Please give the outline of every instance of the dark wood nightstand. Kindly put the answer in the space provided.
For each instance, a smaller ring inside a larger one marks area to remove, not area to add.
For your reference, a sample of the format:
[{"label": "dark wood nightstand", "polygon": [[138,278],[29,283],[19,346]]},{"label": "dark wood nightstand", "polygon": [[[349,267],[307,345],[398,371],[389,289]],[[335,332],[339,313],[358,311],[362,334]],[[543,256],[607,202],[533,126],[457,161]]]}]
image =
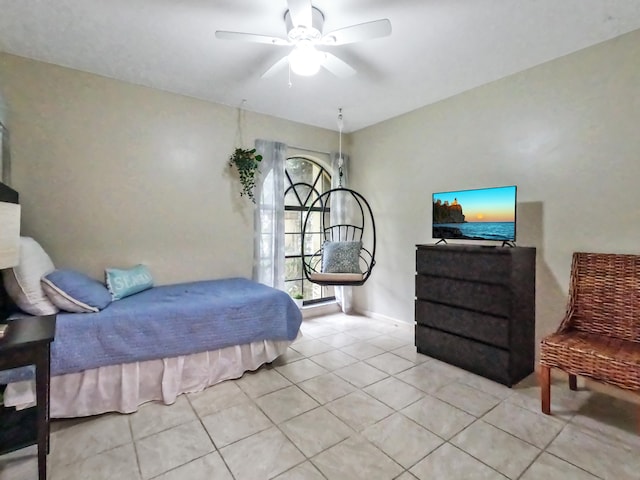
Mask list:
[{"label": "dark wood nightstand", "polygon": [[[49,450],[49,395],[50,373],[50,343],[54,341],[56,321],[56,315],[23,318],[10,321],[8,328],[0,342],[0,371],[30,365],[35,365],[36,371],[36,398],[37,404],[35,408],[37,431],[36,439],[25,438],[12,445],[0,444],[0,454],[4,453],[36,443],[38,447],[38,464],[39,480],[46,480],[46,456]],[[4,437],[1,430],[0,437]]]}]

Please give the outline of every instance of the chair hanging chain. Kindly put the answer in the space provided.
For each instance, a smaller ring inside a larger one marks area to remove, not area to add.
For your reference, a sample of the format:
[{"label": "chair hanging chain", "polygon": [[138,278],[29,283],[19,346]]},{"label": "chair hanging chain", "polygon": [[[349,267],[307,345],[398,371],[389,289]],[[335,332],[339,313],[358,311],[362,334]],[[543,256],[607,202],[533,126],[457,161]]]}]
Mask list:
[{"label": "chair hanging chain", "polygon": [[344,161],[342,155],[342,131],[344,126],[343,121],[342,108],[339,108],[339,113],[337,122],[339,130],[339,150],[338,163],[339,179],[339,183],[338,187],[341,188],[342,186],[343,171],[343,167]]}]

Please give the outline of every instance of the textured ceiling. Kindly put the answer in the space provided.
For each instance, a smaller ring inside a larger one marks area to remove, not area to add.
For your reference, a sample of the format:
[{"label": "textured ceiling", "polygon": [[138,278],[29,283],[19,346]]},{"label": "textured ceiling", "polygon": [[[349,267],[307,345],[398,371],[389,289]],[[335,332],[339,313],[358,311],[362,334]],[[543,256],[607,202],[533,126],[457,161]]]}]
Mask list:
[{"label": "textured ceiling", "polygon": [[539,64],[640,28],[640,0],[314,0],[312,4],[325,14],[324,31],[388,17],[393,29],[391,36],[354,44],[324,48],[355,67],[357,75],[341,80],[323,70],[314,77],[293,77],[290,87],[286,68],[270,79],[260,79],[261,74],[288,51],[289,47],[216,40],[216,29],[286,36],[283,16],[288,6],[285,0],[0,0],[0,51],[236,107],[246,98],[245,109],[335,130],[337,109],[343,107],[346,131],[354,131]]}]

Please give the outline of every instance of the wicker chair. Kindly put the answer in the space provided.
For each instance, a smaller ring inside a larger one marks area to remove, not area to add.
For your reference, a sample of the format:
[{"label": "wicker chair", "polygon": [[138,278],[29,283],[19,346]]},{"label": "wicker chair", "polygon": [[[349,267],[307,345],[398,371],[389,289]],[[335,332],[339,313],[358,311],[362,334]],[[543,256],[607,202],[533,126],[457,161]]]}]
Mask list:
[{"label": "wicker chair", "polygon": [[[569,385],[572,390],[576,390],[576,375],[583,376],[628,390],[640,392],[640,256],[618,254],[574,253],[573,257],[568,305],[566,315],[557,332],[543,339],[541,343],[540,374],[542,410],[545,414],[550,414],[550,368],[557,368],[569,373]],[[640,408],[637,427],[640,431]]]}]

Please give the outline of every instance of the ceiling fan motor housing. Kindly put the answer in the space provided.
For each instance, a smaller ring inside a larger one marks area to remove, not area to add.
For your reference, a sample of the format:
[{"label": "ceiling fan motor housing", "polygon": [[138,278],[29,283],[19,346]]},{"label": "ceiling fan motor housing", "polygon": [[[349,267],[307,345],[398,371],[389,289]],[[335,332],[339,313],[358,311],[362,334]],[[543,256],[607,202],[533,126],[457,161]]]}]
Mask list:
[{"label": "ceiling fan motor housing", "polygon": [[292,24],[291,15],[289,10],[286,11],[284,16],[289,40],[294,43],[301,41],[301,40],[316,41],[321,38],[322,34],[324,19],[324,14],[318,9],[312,6],[311,26],[301,25],[296,26]]}]

